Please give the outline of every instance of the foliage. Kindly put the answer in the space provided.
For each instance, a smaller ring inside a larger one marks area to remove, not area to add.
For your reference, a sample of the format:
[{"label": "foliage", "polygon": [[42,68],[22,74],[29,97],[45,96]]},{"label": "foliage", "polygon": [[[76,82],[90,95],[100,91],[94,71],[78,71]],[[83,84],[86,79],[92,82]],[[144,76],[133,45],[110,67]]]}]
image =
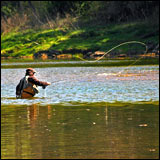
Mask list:
[{"label": "foliage", "polygon": [[[127,41],[141,41],[147,44],[151,39],[155,46],[158,42],[158,31],[152,36],[147,38],[143,38],[144,35],[151,33],[156,31],[152,25],[146,26],[145,23],[134,22],[136,23],[125,23],[117,25],[99,26],[95,26],[91,28],[89,27],[84,27],[80,29],[69,30],[59,29],[35,30],[32,29],[21,32],[11,32],[7,34],[1,36],[1,56],[11,56],[15,57],[24,56],[30,56],[39,51],[48,50],[56,50],[61,51],[67,53],[71,53],[76,54],[82,51],[87,51],[89,50],[93,52],[98,50],[103,51],[107,51],[113,47]],[[121,47],[114,51],[115,52],[117,51],[121,53],[126,53],[132,50],[142,52],[145,50],[139,45],[133,44],[131,45],[126,45]]]},{"label": "foliage", "polygon": [[[23,56],[31,56],[38,51],[47,50],[57,50],[69,53],[73,50],[77,50],[78,53],[73,54],[79,54],[78,50],[83,51],[91,50],[93,52],[97,50],[106,51],[117,45],[126,41],[141,41],[145,43],[152,41],[152,43],[157,44],[158,43],[159,25],[159,2],[155,1],[82,1],[1,1],[1,56],[12,56],[16,57]],[[133,48],[142,51],[142,49],[134,45],[130,46],[125,46],[118,49],[118,52],[125,53]],[[154,31],[154,35],[144,38],[148,34],[152,33]]]},{"label": "foliage", "polygon": [[[141,59],[135,62],[134,64],[132,60],[117,60],[110,62],[112,61],[104,61],[94,62],[82,63],[82,61],[75,63],[68,63],[66,60],[66,64],[63,60],[63,63],[37,63],[38,64],[34,63],[30,64],[30,67],[34,68],[55,67],[112,67],[119,66],[142,65],[159,65],[159,60],[154,58],[149,58],[151,59]],[[31,62],[31,60],[29,61],[30,60],[23,61],[23,58],[22,60],[12,59],[13,60],[8,60],[7,62],[11,63],[7,65],[3,65],[0,67],[4,69],[13,68],[28,68],[28,64],[27,63],[22,65],[23,64],[16,63],[16,65],[15,65],[10,62]],[[35,62],[40,62],[40,60],[39,60]],[[60,62],[58,61],[57,61],[55,62]],[[44,62],[44,60],[42,61]]]},{"label": "foliage", "polygon": [[[25,14],[27,18],[23,27],[19,28],[20,30],[26,27],[30,28],[37,27],[41,28],[44,27],[57,28],[58,24],[57,20],[58,21],[65,18],[69,21],[68,17],[72,17],[71,22],[67,22],[71,25],[69,27],[73,27],[84,25],[93,24],[91,25],[103,24],[125,22],[141,20],[152,20],[152,23],[159,23],[159,2],[157,1],[100,1],[1,1],[1,23],[2,25],[1,32],[7,32],[8,27],[4,27],[9,23],[9,19],[14,19],[14,16],[24,17]],[[14,20],[10,26],[13,29],[20,25]],[[65,25],[66,25],[66,22],[60,26]],[[23,19],[20,20],[23,22]]]}]

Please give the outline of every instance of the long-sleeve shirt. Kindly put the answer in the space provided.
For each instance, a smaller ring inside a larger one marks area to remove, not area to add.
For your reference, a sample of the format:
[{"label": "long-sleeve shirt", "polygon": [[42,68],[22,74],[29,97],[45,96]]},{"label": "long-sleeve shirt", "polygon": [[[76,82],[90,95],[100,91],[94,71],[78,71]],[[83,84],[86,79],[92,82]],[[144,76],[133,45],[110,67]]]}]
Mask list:
[{"label": "long-sleeve shirt", "polygon": [[35,76],[29,76],[28,79],[28,81],[36,85],[41,86],[47,86],[48,84],[48,83],[43,81],[39,81]]}]

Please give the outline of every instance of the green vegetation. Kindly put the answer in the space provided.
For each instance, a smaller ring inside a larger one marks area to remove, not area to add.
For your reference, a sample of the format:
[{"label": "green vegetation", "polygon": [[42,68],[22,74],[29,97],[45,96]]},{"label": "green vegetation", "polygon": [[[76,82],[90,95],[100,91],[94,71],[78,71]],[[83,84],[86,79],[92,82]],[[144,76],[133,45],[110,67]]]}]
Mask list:
[{"label": "green vegetation", "polygon": [[[106,60],[107,61],[95,62],[89,62],[83,63],[79,62],[75,63],[54,63],[50,64],[49,62],[49,64],[45,63],[41,64],[43,63],[37,63],[29,64],[30,67],[35,68],[53,67],[107,67],[118,66],[122,66],[139,65],[157,65],[159,64],[159,60],[154,58],[155,59],[143,59],[135,61],[133,60],[120,60],[119,62],[119,60],[111,62]],[[27,63],[25,64],[20,64],[16,63],[16,65],[14,65],[11,63],[7,65],[1,65],[1,68],[5,69],[12,68],[28,68],[28,64]]]},{"label": "green vegetation", "polygon": [[[39,51],[48,50],[57,50],[63,52],[64,51],[69,53],[73,50],[80,50],[84,51],[89,50],[94,51],[98,50],[103,51],[107,51],[113,47],[127,41],[140,41],[146,43],[152,40],[152,43],[157,44],[158,42],[158,37],[159,37],[157,33],[151,37],[147,38],[143,38],[143,36],[156,30],[156,27],[154,30],[152,25],[146,26],[146,23],[127,23],[116,25],[101,26],[93,27],[84,27],[80,29],[71,30],[65,31],[63,29],[59,29],[39,30],[38,31],[34,30],[28,30],[21,32],[11,32],[7,34],[1,36],[1,55],[5,57],[8,56],[14,57],[27,56],[31,56]],[[130,51],[138,51],[142,54],[145,50],[144,47],[138,44],[131,44],[129,45],[125,45],[116,49],[120,53],[126,53]],[[73,54],[78,54],[77,52]]]},{"label": "green vegetation", "polygon": [[[140,41],[147,44],[150,42],[154,47],[159,43],[159,3],[155,1],[137,1],[133,3],[132,1],[65,1],[24,1],[2,1],[1,22],[2,26],[1,29],[1,56],[4,57],[28,58],[25,56],[31,57],[36,53],[40,51],[49,51],[56,50],[66,54],[72,54],[74,59],[77,59],[77,55],[82,56],[90,51],[92,52],[99,51],[103,51],[105,52],[118,45],[124,42],[131,41]],[[139,44],[129,44],[120,47],[113,51],[113,52],[121,54],[130,53],[136,53],[143,54],[145,49]]]}]

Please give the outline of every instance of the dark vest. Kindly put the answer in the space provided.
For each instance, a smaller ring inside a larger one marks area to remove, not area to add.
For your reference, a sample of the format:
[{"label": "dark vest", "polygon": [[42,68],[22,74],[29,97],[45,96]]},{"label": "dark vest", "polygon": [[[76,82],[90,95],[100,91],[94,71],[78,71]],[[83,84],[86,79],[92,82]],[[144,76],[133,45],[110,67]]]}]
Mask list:
[{"label": "dark vest", "polygon": [[24,83],[22,84],[23,86],[22,87],[21,98],[30,98],[34,96],[35,94],[39,93],[39,91],[36,85],[28,81],[29,76],[25,76],[22,80],[21,83]]}]

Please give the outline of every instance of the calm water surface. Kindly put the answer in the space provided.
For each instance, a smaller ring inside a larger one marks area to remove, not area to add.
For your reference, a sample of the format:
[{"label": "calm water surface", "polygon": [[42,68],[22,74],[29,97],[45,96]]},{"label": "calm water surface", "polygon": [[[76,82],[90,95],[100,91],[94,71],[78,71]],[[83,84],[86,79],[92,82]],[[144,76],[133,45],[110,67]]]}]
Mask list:
[{"label": "calm water surface", "polygon": [[57,159],[74,159],[78,158],[85,159],[95,158],[100,159],[158,159],[159,155],[159,109],[158,105],[159,99],[159,66],[135,66],[130,68],[120,67],[68,67],[54,68],[35,68],[38,72],[37,77],[41,80],[48,81],[53,84],[45,90],[39,87],[40,93],[35,98],[27,100],[15,99],[15,88],[19,81],[24,75],[26,69],[1,69],[1,151],[2,159]]},{"label": "calm water surface", "polygon": [[93,158],[120,159],[158,159],[159,149],[159,136],[158,121],[159,111],[158,106],[151,104],[122,104],[124,105],[115,104],[114,106],[103,103],[98,104],[94,103],[94,104],[86,104],[81,105],[79,104],[71,106],[55,105],[41,106],[37,105],[21,106],[2,106],[1,131],[1,147],[2,145],[1,153],[3,159],[48,159],[63,159],[67,158],[72,159],[78,158],[85,159]]}]

